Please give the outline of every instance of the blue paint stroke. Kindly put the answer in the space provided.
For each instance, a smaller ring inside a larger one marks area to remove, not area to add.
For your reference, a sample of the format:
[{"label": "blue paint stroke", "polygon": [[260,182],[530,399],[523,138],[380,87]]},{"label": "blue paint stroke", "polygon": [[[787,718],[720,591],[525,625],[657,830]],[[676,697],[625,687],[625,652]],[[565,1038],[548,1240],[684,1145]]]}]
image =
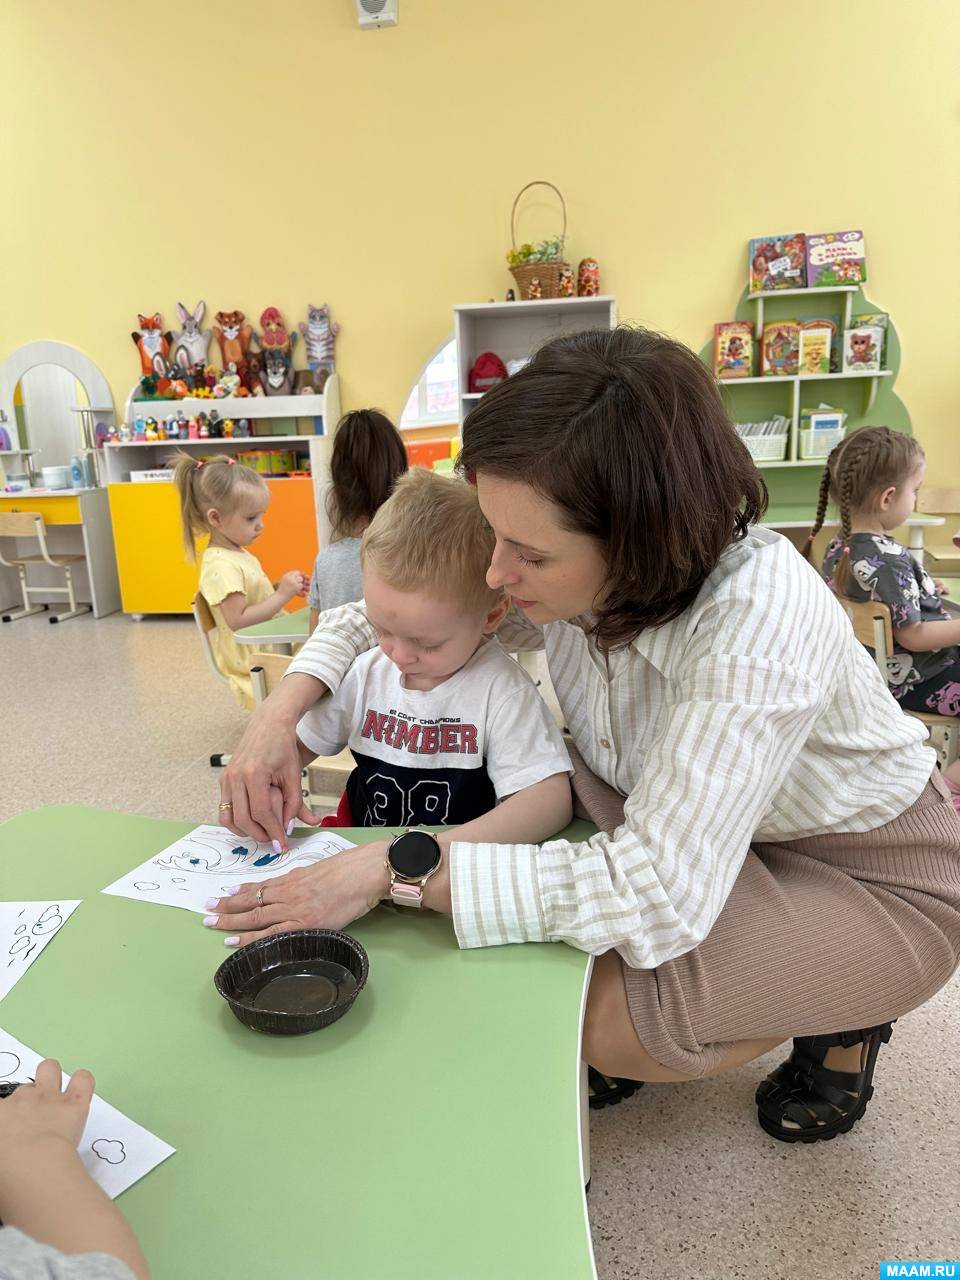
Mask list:
[{"label": "blue paint stroke", "polygon": [[272,853],[263,855],[255,861],[253,865],[256,867],[263,867],[268,866],[283,855]]}]

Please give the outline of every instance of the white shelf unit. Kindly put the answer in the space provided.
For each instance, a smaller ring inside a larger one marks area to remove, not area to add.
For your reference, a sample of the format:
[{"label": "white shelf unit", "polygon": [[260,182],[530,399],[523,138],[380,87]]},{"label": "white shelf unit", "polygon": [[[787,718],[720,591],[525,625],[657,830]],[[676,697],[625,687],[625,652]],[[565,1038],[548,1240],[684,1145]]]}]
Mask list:
[{"label": "white shelf unit", "polygon": [[861,285],[849,285],[847,286],[820,287],[763,291],[747,295],[747,300],[756,305],[755,336],[759,339],[762,335],[764,320],[764,300],[794,297],[813,298],[817,296],[832,294],[843,294],[844,312],[842,330],[850,327],[851,322],[853,295],[860,291]]},{"label": "white shelf unit", "polygon": [[[719,386],[724,390],[737,386],[761,386],[772,387],[783,384],[791,384],[791,401],[789,419],[788,457],[783,460],[757,462],[759,468],[788,467],[823,467],[824,458],[800,459],[799,454],[800,410],[800,384],[827,383],[835,381],[863,380],[868,383],[863,414],[868,414],[875,401],[880,379],[893,376],[893,370],[875,371],[795,375],[791,376],[771,375],[757,377],[718,379]],[[784,294],[817,292],[817,290],[783,290]],[[735,422],[737,417],[727,400],[728,411]]]},{"label": "white shelf unit", "polygon": [[104,484],[131,483],[130,470],[161,469],[170,453],[179,448],[213,453],[300,446],[298,453],[309,455],[318,530],[322,545],[326,545],[330,535],[324,502],[329,480],[329,464],[334,432],[341,415],[339,378],[335,371],[328,378],[320,395],[197,398],[140,401],[133,398],[139,383],[132,389],[125,405],[124,420],[131,427],[137,418],[165,418],[177,415],[178,410],[187,418],[216,410],[221,420],[245,418],[250,422],[267,419],[322,418],[323,432],[206,439],[108,443],[102,450],[105,465]]},{"label": "white shelf unit", "polygon": [[484,393],[469,393],[469,372],[478,356],[486,351],[493,351],[505,364],[511,360],[528,358],[546,341],[561,334],[593,328],[612,329],[617,323],[616,300],[611,294],[586,297],[459,305],[454,307],[454,334],[457,352],[459,407],[458,422],[462,424],[468,412]]}]

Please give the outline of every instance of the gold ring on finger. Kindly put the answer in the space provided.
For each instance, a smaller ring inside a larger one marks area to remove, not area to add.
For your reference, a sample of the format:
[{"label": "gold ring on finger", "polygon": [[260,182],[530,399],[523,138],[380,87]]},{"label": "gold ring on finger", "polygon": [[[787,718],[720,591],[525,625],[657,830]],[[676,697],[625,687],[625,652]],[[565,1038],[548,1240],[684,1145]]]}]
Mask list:
[{"label": "gold ring on finger", "polygon": [[256,895],[256,899],[258,906],[262,907],[265,905],[263,899],[263,887],[259,886]]}]

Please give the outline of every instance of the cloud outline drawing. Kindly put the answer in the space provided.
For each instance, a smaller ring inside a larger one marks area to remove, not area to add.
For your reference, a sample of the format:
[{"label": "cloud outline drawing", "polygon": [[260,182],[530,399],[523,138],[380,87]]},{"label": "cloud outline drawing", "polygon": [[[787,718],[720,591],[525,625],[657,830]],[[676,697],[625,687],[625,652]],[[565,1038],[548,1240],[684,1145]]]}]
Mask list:
[{"label": "cloud outline drawing", "polygon": [[[126,1153],[123,1143],[119,1140],[97,1139],[91,1144],[91,1148],[98,1158],[112,1165],[117,1165],[125,1161]],[[119,1151],[114,1150],[119,1147]]]}]

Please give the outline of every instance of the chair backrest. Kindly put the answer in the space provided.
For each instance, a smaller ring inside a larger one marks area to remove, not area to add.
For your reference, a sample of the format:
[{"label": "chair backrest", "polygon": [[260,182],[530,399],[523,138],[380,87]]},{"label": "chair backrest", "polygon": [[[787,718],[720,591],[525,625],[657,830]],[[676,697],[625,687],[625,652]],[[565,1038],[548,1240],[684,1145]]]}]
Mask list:
[{"label": "chair backrest", "polygon": [[887,660],[893,648],[893,637],[891,617],[889,607],[881,602],[870,601],[858,602],[842,599],[841,603],[850,618],[857,640],[865,646],[874,650],[875,659],[885,681],[887,677]]},{"label": "chair backrest", "polygon": [[933,514],[955,514],[960,513],[960,488],[944,487],[930,487],[924,486],[920,491],[917,498],[917,510],[922,513]]},{"label": "chair backrest", "polygon": [[216,662],[210,639],[210,632],[216,630],[216,623],[209,605],[203,596],[198,592],[192,602],[192,612],[197,626],[201,641],[201,646],[209,666],[219,680],[229,684],[229,679],[220,669]]},{"label": "chair backrest", "polygon": [[260,704],[279,685],[292,659],[291,656],[267,652],[255,652],[251,658],[251,676],[255,701]]},{"label": "chair backrest", "polygon": [[0,513],[0,537],[42,537],[45,531],[44,519],[40,513],[25,511],[21,512],[5,511]]}]

